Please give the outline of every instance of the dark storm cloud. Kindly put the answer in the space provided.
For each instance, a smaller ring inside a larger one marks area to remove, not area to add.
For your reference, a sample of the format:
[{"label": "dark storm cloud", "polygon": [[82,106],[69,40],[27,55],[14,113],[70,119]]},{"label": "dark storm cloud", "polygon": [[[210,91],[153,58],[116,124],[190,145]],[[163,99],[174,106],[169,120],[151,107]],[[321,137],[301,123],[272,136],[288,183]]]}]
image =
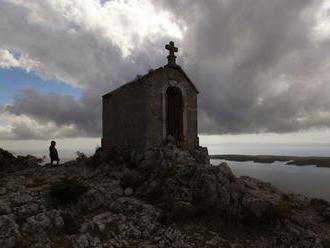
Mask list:
[{"label": "dark storm cloud", "polygon": [[283,0],[272,1],[254,0],[240,0],[222,1],[218,0],[196,1],[188,1],[159,1],[160,6],[171,10],[180,21],[187,24],[188,28],[182,44],[186,54],[185,62],[188,71],[201,90],[200,103],[201,110],[200,121],[200,130],[205,133],[238,133],[261,132],[288,132],[317,127],[330,126],[330,112],[329,89],[330,77],[328,72],[330,53],[329,40],[318,40],[314,36],[315,19],[316,11],[320,8],[322,1],[296,0],[289,1]]},{"label": "dark storm cloud", "polygon": [[15,97],[13,103],[7,106],[6,110],[11,113],[17,115],[27,115],[37,120],[41,123],[46,123],[53,120],[59,126],[72,124],[79,130],[83,130],[90,135],[98,135],[100,132],[100,121],[98,110],[88,111],[90,107],[85,105],[85,102],[74,99],[72,96],[53,93],[41,94],[30,88],[21,90],[20,94]]},{"label": "dark storm cloud", "polygon": [[[256,0],[207,0],[203,1],[191,0],[152,1],[159,8],[172,12],[173,21],[187,27],[183,39],[178,41],[182,64],[201,92],[199,99],[200,131],[208,134],[266,132],[290,132],[307,129],[330,126],[330,45],[329,38],[319,38],[315,33],[316,20],[315,15],[323,1],[297,0],[278,0],[274,1]],[[171,38],[166,34],[160,34],[156,37],[149,37],[127,57],[122,55],[120,48],[105,38],[100,29],[89,29],[79,22],[67,21],[56,13],[47,1],[43,1],[41,18],[34,19],[29,9],[6,2],[0,3],[0,7],[5,15],[0,15],[0,43],[4,48],[25,53],[41,63],[36,72],[45,77],[57,77],[72,84],[77,85],[82,88],[82,97],[78,99],[57,94],[42,95],[31,89],[23,90],[6,109],[12,114],[29,116],[42,124],[52,121],[59,127],[74,125],[79,132],[68,132],[67,136],[99,136],[101,128],[101,95],[140,74],[165,63],[165,52],[162,47]],[[28,137],[27,128],[22,128],[22,137]],[[47,25],[43,25],[42,18],[47,19]]]},{"label": "dark storm cloud", "polygon": [[[60,14],[56,13],[50,3],[46,1],[41,3],[42,12],[36,13],[29,8],[22,6],[18,6],[9,2],[1,2],[0,7],[4,15],[0,15],[0,48],[4,48],[17,51],[21,54],[27,54],[41,64],[32,69],[45,78],[58,78],[81,88],[81,98],[76,99],[71,96],[56,93],[42,94],[32,89],[25,89],[20,91],[9,105],[5,109],[8,113],[20,116],[27,116],[35,120],[41,125],[45,125],[49,122],[55,123],[59,130],[64,129],[59,135],[69,135],[99,137],[101,132],[101,96],[125,82],[131,80],[138,74],[142,74],[154,66],[163,64],[166,59],[161,48],[154,43],[165,44],[169,38],[165,35],[160,35],[152,42],[147,39],[142,42],[141,49],[135,49],[129,56],[125,57],[119,47],[103,35],[102,30],[86,28],[84,23],[65,20]],[[42,135],[32,127],[20,122],[11,128],[15,138],[21,139],[34,138],[47,138],[47,134]],[[72,125],[76,128],[77,132],[68,131],[63,127]],[[53,127],[49,132],[54,132]]]}]

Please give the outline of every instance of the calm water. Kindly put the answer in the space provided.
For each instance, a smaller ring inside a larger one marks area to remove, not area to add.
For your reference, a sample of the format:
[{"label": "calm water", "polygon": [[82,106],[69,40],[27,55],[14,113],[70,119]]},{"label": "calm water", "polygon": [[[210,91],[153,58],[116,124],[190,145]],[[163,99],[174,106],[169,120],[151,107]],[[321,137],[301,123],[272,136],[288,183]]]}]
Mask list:
[{"label": "calm water", "polygon": [[226,144],[212,145],[206,145],[208,148],[209,154],[229,154],[252,155],[278,155],[301,156],[330,156],[330,144],[263,144],[249,143],[245,144],[231,143],[224,143]]},{"label": "calm water", "polygon": [[219,160],[213,159],[210,163],[217,165],[222,162],[227,162],[235,175],[240,176],[249,176],[271,183],[280,189],[285,192],[305,195],[309,197],[322,198],[330,201],[330,168],[320,168],[313,166],[305,166],[301,167],[292,165],[286,165],[280,162],[275,162],[271,164],[256,163],[250,162],[239,162]]}]

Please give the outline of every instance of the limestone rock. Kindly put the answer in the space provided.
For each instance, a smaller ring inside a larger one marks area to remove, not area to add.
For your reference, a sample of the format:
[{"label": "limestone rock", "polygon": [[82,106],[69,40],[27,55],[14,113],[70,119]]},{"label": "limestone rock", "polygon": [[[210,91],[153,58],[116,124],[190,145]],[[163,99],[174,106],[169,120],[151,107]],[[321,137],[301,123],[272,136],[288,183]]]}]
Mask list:
[{"label": "limestone rock", "polygon": [[103,206],[105,202],[105,200],[104,196],[100,191],[95,189],[92,189],[85,193],[79,201],[78,206],[84,211],[89,212],[97,209]]},{"label": "limestone rock", "polygon": [[56,210],[52,210],[50,211],[41,213],[37,215],[29,217],[23,225],[21,230],[25,233],[32,234],[39,234],[45,232],[55,233],[63,228],[64,224],[64,221],[60,213],[60,211]]},{"label": "limestone rock", "polygon": [[326,208],[326,210],[325,208],[321,214],[325,219],[326,221],[330,222],[330,208]]},{"label": "limestone rock", "polygon": [[[319,248],[322,241],[326,242],[330,234],[330,204],[324,200],[316,199],[311,200],[302,196],[283,193],[271,185],[249,177],[236,177],[225,162],[216,166],[210,165],[206,149],[182,150],[177,148],[175,144],[169,142],[162,147],[150,148],[143,153],[135,151],[113,151],[109,154],[100,150],[93,156],[82,161],[75,161],[56,168],[30,166],[23,168],[19,165],[17,170],[7,170],[1,179],[0,198],[0,247],[22,247],[41,248],[64,247],[106,247],[110,248],[127,247],[137,247],[156,248],[163,247],[182,248],[203,247],[207,248],[224,247],[300,247]],[[54,206],[49,196],[48,185],[72,174],[88,185],[89,190],[76,201],[64,206]],[[19,162],[14,158],[7,158],[13,162]]]},{"label": "limestone rock", "polygon": [[1,199],[0,200],[0,215],[6,215],[10,213],[11,211],[8,203],[5,201]]},{"label": "limestone rock", "polygon": [[10,248],[17,247],[19,243],[21,236],[19,231],[19,227],[15,222],[12,215],[2,215],[4,216],[0,216],[0,247],[5,248]]},{"label": "limestone rock", "polygon": [[72,240],[73,248],[103,248],[103,247],[102,243],[98,237],[94,237],[89,234],[83,234],[81,235],[74,235],[71,240]]},{"label": "limestone rock", "polygon": [[125,196],[130,196],[134,194],[134,193],[133,189],[129,187],[130,188],[126,188],[124,191]]},{"label": "limestone rock", "polygon": [[24,219],[33,215],[35,215],[39,212],[40,208],[39,204],[35,203],[29,203],[24,205],[23,205],[16,208],[15,209],[17,216],[20,219]]}]

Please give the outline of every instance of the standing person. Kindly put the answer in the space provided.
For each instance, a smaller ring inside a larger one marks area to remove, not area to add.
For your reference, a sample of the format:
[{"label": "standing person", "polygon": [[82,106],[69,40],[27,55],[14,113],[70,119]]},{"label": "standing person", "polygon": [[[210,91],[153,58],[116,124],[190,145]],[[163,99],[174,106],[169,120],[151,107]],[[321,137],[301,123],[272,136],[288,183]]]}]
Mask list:
[{"label": "standing person", "polygon": [[53,165],[53,161],[57,161],[57,165],[59,165],[59,163],[60,159],[59,159],[57,150],[55,146],[56,146],[56,142],[55,141],[51,141],[51,144],[49,148],[49,152],[51,163],[51,165]]}]

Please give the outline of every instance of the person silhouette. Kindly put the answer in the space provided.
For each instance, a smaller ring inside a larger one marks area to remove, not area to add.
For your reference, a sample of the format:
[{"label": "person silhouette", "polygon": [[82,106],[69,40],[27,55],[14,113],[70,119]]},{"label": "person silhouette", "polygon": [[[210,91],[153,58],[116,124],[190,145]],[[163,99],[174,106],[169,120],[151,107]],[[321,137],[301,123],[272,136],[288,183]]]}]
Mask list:
[{"label": "person silhouette", "polygon": [[49,148],[49,154],[51,162],[51,165],[53,165],[53,161],[57,161],[57,165],[59,165],[59,161],[60,161],[57,150],[55,146],[56,146],[56,142],[55,141],[51,141],[51,144]]}]

